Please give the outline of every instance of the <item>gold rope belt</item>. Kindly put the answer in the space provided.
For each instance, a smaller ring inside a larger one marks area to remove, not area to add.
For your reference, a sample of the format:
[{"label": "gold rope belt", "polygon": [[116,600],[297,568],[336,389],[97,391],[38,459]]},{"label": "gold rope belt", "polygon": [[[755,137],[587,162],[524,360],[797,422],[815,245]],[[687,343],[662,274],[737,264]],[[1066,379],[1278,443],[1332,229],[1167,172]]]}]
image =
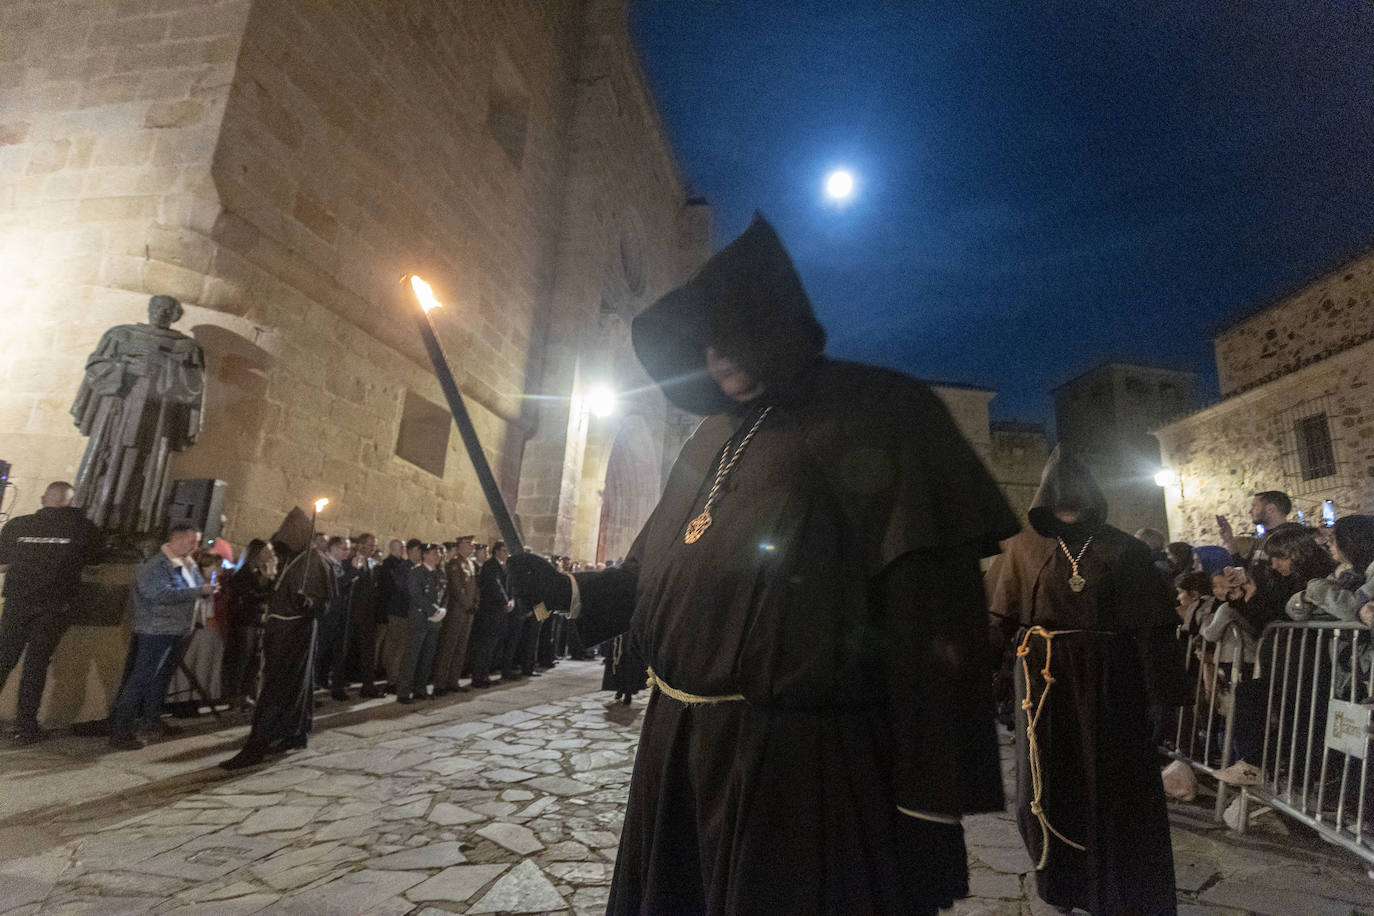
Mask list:
[{"label": "gold rope belt", "polygon": [[689,693],[673,688],[656,675],[651,667],[647,669],[648,674],[646,686],[657,690],[675,700],[688,705],[711,704],[746,701],[742,694],[710,696],[703,696]]},{"label": "gold rope belt", "polygon": [[[1026,631],[1016,652],[1021,664],[1026,687],[1026,698],[1022,700],[1020,705],[1027,717],[1027,739],[1028,761],[1032,786],[1031,810],[1039,822],[1042,832],[1042,851],[1036,870],[1041,870],[1046,866],[1049,853],[1049,839],[1051,834],[1066,844],[1081,851],[1085,851],[1085,847],[1067,838],[1050,824],[1042,804],[1043,787],[1043,768],[1036,735],[1036,728],[1043,712],[1055,679],[1051,673],[1052,643],[1055,636],[1079,632],[1081,630],[1065,630],[1051,631],[1037,625],[1030,628]],[[1027,658],[1029,654],[1029,641],[1033,635],[1044,638],[1046,655],[1044,666],[1040,673],[1046,683],[1038,703],[1032,704],[1030,672]],[[1034,715],[1030,714],[1034,705]]]}]

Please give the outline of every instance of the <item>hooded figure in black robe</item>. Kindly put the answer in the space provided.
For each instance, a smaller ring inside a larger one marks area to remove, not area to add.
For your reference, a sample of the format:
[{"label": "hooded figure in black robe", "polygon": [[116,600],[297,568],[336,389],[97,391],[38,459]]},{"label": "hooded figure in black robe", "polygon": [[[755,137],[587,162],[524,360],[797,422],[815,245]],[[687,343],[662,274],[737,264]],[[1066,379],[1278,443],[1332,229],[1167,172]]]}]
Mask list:
[{"label": "hooded figure in black robe", "polygon": [[[588,645],[626,632],[653,677],[608,908],[611,914],[927,914],[967,894],[966,854],[959,819],[965,813],[1000,810],[1003,802],[985,645],[986,607],[978,562],[1019,527],[1003,497],[937,397],[924,384],[899,373],[825,358],[824,336],[789,258],[770,225],[758,217],[743,235],[712,258],[689,282],[638,315],[632,343],[645,368],[677,407],[707,417],[682,449],[661,499],[620,568],[566,577],[532,554],[512,557],[509,568],[515,594],[570,611]],[[690,544],[688,523],[702,515],[719,470],[737,455],[710,508],[711,524]],[[708,375],[707,348],[735,368]]]},{"label": "hooded figure in black robe", "polygon": [[330,561],[311,545],[311,527],[300,507],[295,507],[271,540],[283,566],[268,602],[263,639],[263,673],[250,733],[240,753],[219,765],[231,770],[258,764],[269,754],[306,747],[313,723],[316,635],[318,621],[335,597],[336,577]]},{"label": "hooded figure in black robe", "polygon": [[1189,702],[1182,657],[1175,636],[1178,620],[1169,592],[1144,543],[1105,523],[1108,505],[1086,467],[1056,447],[1047,464],[1029,515],[1031,527],[1009,541],[994,584],[990,608],[1021,648],[1014,664],[1018,766],[1018,823],[1029,854],[1037,864],[1037,890],[1043,901],[1058,907],[1079,907],[1097,916],[1175,914],[1176,896],[1169,823],[1149,717],[1150,707],[1173,708]]}]

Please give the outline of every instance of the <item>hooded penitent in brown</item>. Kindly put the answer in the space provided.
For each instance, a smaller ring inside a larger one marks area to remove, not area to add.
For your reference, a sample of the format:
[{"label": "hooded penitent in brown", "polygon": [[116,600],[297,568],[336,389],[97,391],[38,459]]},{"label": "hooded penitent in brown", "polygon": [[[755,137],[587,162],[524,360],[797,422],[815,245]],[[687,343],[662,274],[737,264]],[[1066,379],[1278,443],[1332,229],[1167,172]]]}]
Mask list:
[{"label": "hooded penitent in brown", "polygon": [[[1015,661],[1016,698],[1032,705],[1017,711],[1018,821],[1032,861],[1044,864],[1035,873],[1039,896],[1052,906],[1081,908],[1099,916],[1118,914],[1171,914],[1177,911],[1168,818],[1152,739],[1151,716],[1187,701],[1170,590],[1145,544],[1106,523],[1108,504],[1090,472],[1076,457],[1056,447],[1047,464],[1029,516],[1031,527],[1010,540],[997,570],[990,605],[1015,645],[1025,645],[1027,655]],[[1031,758],[1038,762],[1042,780],[1032,780]],[[1040,709],[1030,740],[1028,717]]]},{"label": "hooded penitent in brown", "polygon": [[[646,369],[676,405],[707,417],[682,450],[655,509],[621,569],[577,575],[580,632],[590,644],[626,631],[655,678],[638,754],[609,906],[609,913],[818,914],[931,913],[967,892],[966,858],[957,816],[1003,805],[984,639],[985,606],[978,561],[1018,528],[999,491],[941,403],[923,383],[895,372],[827,359],[823,335],[789,258],[772,227],[760,218],[685,284],[647,309],[633,323],[634,346]],[[705,372],[705,347],[714,347],[763,384],[763,394],[742,405],[724,396]],[[512,589],[562,606],[568,599],[530,558],[511,558]],[[702,517],[720,466],[739,456],[718,487],[703,534],[688,543],[688,523]]]}]

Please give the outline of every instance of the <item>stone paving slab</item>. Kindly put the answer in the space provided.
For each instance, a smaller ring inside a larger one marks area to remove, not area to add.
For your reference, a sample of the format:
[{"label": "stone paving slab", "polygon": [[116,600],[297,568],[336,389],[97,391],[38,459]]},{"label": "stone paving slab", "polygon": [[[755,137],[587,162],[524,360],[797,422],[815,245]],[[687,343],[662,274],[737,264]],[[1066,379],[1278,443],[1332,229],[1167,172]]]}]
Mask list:
[{"label": "stone paving slab", "polygon": [[[608,705],[599,665],[566,663],[539,680],[397,710],[396,704],[373,701],[327,709],[312,747],[245,774],[227,775],[213,765],[234,751],[223,730],[157,744],[133,755],[109,755],[95,739],[62,739],[61,748],[0,752],[0,794],[37,780],[39,802],[0,822],[0,913],[372,914],[414,916],[460,913],[602,913],[611,879],[642,706]],[[1212,822],[1202,804],[1175,808],[1174,840],[1181,916],[1374,914],[1374,887],[1355,858],[1297,834],[1288,838],[1236,837]],[[1049,916],[1055,911],[1035,898],[1033,869],[1009,812],[967,818],[971,896],[952,911],[963,916]],[[71,805],[54,807],[55,783],[38,772],[46,762],[61,767],[60,781],[76,784]],[[102,796],[84,782],[114,772]],[[1007,745],[1003,773],[1012,774]]]}]

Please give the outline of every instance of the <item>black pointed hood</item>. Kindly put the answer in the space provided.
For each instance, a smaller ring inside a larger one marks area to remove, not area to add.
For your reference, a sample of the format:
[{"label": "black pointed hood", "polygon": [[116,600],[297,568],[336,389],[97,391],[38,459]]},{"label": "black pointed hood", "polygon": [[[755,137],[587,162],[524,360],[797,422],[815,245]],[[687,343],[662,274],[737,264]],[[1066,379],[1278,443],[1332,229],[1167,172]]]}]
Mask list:
[{"label": "black pointed hood", "polygon": [[709,344],[764,384],[766,390],[775,394],[789,389],[817,368],[826,339],[788,253],[771,225],[758,213],[746,231],[708,260],[687,283],[662,297],[633,320],[632,341],[639,360],[670,401],[683,410],[703,416],[729,411],[735,405],[706,373],[705,349]]},{"label": "black pointed hood", "polygon": [[[1071,453],[1065,450],[1061,443],[1053,450],[1043,470],[1040,485],[1028,513],[1028,519],[1032,527],[1043,536],[1052,537],[1068,536],[1074,534],[1090,535],[1106,521],[1108,508],[1106,498],[1088,468]],[[1067,525],[1056,518],[1055,512],[1057,508],[1078,510],[1081,514],[1080,520],[1072,525]]]}]

